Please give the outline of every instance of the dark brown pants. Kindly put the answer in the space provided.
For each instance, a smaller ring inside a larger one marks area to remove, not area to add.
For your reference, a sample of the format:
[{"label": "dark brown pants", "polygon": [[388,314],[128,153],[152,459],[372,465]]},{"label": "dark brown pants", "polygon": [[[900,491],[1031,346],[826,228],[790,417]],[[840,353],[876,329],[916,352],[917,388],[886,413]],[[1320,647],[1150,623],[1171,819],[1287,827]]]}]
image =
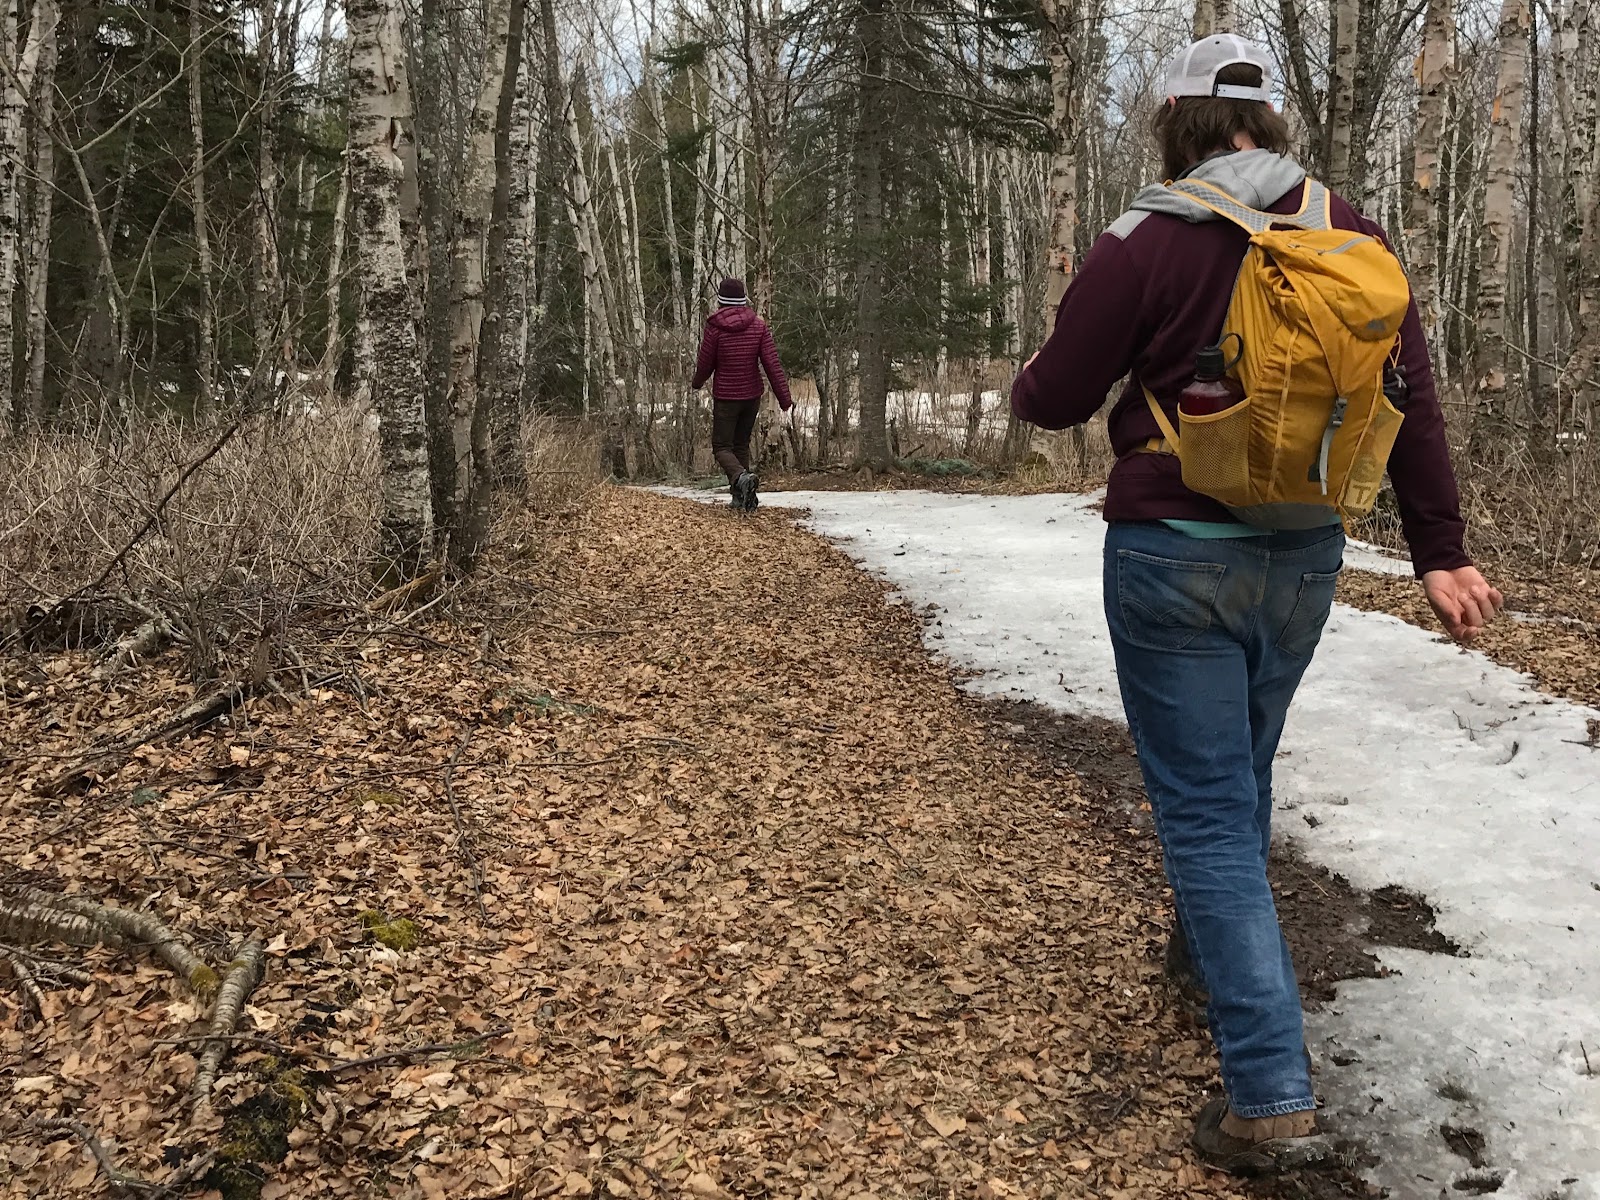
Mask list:
[{"label": "dark brown pants", "polygon": [[760,406],[759,399],[748,401],[731,401],[713,400],[712,446],[715,459],[732,484],[742,472],[750,469],[751,461],[750,444]]}]

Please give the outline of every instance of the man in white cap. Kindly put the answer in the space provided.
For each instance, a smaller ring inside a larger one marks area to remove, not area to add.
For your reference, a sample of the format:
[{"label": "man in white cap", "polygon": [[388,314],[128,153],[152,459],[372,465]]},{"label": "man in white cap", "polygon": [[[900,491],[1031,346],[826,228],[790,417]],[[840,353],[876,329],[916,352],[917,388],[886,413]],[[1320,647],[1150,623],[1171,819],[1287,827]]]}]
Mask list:
[{"label": "man in white cap", "polygon": [[[1247,247],[1247,232],[1179,191],[1158,185],[1144,190],[1088,253],[1061,304],[1052,337],[1014,381],[1011,402],[1017,417],[1054,430],[1084,423],[1100,409],[1117,381],[1129,377],[1107,420],[1117,461],[1106,494],[1105,608],[1123,696],[1178,913],[1168,952],[1169,969],[1204,1010],[1220,1056],[1225,1094],[1200,1112],[1193,1143],[1204,1159],[1240,1174],[1312,1165],[1330,1153],[1317,1129],[1298,985],[1267,877],[1273,763],[1289,706],[1322,634],[1342,562],[1344,532],[1334,511],[1320,527],[1272,530],[1245,524],[1217,501],[1188,489],[1151,406],[1175,424],[1178,397],[1196,376],[1197,352],[1217,342]],[[1383,238],[1383,230],[1311,180],[1289,155],[1290,129],[1271,104],[1272,61],[1263,47],[1224,33],[1194,43],[1177,58],[1154,126],[1167,178],[1203,180],[1248,209],[1290,216],[1315,208],[1323,225]],[[1426,341],[1413,303],[1400,330],[1399,365],[1410,391],[1388,468],[1416,572],[1448,633],[1468,642],[1502,604],[1464,551],[1464,528]]]}]

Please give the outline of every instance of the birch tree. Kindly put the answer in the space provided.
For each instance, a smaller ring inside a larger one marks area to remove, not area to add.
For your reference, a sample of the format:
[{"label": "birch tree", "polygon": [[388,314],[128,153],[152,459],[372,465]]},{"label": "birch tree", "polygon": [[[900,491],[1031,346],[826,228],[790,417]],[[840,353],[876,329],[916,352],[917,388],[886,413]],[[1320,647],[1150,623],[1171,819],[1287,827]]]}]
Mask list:
[{"label": "birch tree", "polygon": [[400,181],[404,167],[398,148],[407,138],[410,115],[401,40],[399,0],[346,0],[350,45],[350,159],[364,319],[371,331],[373,395],[378,407],[383,466],[382,557],[390,573],[408,577],[419,569],[432,547],[431,489],[427,455],[421,351],[415,317],[416,307],[400,220]]},{"label": "birch tree", "polygon": [[1531,12],[1529,0],[1503,0],[1497,30],[1498,66],[1490,127],[1479,261],[1476,371],[1478,390],[1478,424],[1487,419],[1502,420],[1509,365],[1506,337],[1506,301],[1511,259],[1517,165],[1527,64],[1527,38]]},{"label": "birch tree", "polygon": [[0,70],[5,74],[0,83],[0,413],[11,414],[14,408],[13,384],[15,365],[14,298],[17,289],[22,235],[21,184],[25,160],[24,137],[25,98],[20,50],[21,30],[19,0],[0,0],[0,52],[4,57]]},{"label": "birch tree", "polygon": [[26,313],[24,336],[25,365],[18,417],[23,422],[38,425],[45,416],[44,385],[46,368],[49,272],[55,197],[55,139],[52,131],[56,110],[55,98],[61,16],[58,0],[35,0],[30,42],[38,41],[37,57],[25,52],[24,62],[33,57],[34,65],[31,84],[34,136],[30,141],[31,182],[26,245],[22,263]]},{"label": "birch tree", "polygon": [[475,471],[489,472],[487,437],[474,438],[475,426],[488,424],[477,421],[479,355],[485,308],[484,261],[488,231],[496,194],[496,136],[503,86],[508,75],[507,52],[513,0],[490,0],[485,11],[485,52],[483,74],[468,129],[469,151],[452,223],[455,234],[451,252],[449,310],[452,321],[447,396],[450,413],[453,453],[447,478],[437,481],[436,495],[448,494],[450,509],[435,516],[450,533],[456,553],[463,551],[462,522]]},{"label": "birch tree", "polygon": [[1408,233],[1409,276],[1424,326],[1432,344],[1439,343],[1437,288],[1437,234],[1442,141],[1446,111],[1446,91],[1453,59],[1453,0],[1429,0],[1425,17],[1422,50],[1416,65],[1418,92],[1417,128],[1414,137],[1413,186]]}]

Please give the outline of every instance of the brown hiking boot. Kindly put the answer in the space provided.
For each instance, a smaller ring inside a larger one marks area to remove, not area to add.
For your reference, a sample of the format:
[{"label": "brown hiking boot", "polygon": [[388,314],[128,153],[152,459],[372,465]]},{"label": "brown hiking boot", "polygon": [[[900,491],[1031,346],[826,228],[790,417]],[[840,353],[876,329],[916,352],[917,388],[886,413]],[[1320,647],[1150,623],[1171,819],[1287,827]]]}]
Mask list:
[{"label": "brown hiking boot", "polygon": [[1239,1176],[1262,1176],[1319,1165],[1332,1158],[1332,1147],[1324,1136],[1317,1132],[1315,1112],[1307,1111],[1274,1117],[1250,1119],[1232,1115],[1225,1099],[1218,1098],[1208,1103],[1199,1116],[1191,1144],[1205,1162]]}]

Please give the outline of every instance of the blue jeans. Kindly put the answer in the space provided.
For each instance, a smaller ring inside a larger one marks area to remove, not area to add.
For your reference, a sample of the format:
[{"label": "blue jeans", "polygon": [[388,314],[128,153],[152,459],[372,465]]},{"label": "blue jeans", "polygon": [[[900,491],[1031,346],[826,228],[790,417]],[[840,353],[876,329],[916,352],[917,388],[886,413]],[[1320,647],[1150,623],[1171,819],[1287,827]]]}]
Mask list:
[{"label": "blue jeans", "polygon": [[1290,953],[1282,934],[1266,872],[1270,841],[1272,765],[1290,704],[1319,640],[1331,607],[1345,541],[1340,527],[1203,541],[1158,524],[1112,523],[1105,543],[1104,596],[1123,702],[1140,762],[1183,932],[1210,995],[1209,1017],[1231,1109],[1242,1118],[1275,1116],[1316,1107],[1303,1048],[1303,1013]]}]

